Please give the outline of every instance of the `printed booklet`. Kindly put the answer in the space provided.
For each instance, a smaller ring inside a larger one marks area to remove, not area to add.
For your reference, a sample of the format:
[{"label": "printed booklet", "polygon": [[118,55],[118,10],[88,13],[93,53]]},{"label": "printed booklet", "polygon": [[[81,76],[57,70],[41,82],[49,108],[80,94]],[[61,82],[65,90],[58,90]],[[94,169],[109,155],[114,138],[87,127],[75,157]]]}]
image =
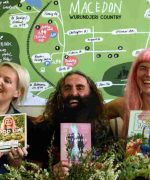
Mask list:
[{"label": "printed booklet", "polygon": [[149,155],[150,153],[150,111],[134,110],[130,112],[129,125],[128,132],[127,149],[126,148],[127,155],[134,155],[138,153],[142,153],[145,155]]},{"label": "printed booklet", "polygon": [[61,123],[60,129],[61,133],[60,132],[61,146],[61,160],[65,160],[69,161],[78,162],[83,158],[86,152],[91,150],[91,124],[89,123]]},{"label": "printed booklet", "polygon": [[10,148],[14,147],[27,147],[27,126],[26,117],[26,113],[22,113],[18,114],[10,114],[0,115],[0,152],[6,152],[10,150]]}]

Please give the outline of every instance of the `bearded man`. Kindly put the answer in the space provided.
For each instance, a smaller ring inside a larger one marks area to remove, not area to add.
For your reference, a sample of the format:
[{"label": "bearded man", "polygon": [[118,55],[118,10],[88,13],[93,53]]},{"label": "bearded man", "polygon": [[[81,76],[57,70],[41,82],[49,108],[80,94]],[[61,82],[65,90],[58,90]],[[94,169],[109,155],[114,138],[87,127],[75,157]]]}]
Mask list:
[{"label": "bearded man", "polygon": [[51,94],[50,95],[48,100],[46,106],[44,113],[44,116],[46,120],[50,121],[51,127],[51,133],[53,137],[53,143],[52,143],[54,159],[55,159],[54,164],[60,161],[60,123],[91,123],[92,135],[92,146],[102,147],[106,145],[108,137],[112,138],[112,134],[110,129],[106,121],[104,111],[103,97],[93,81],[87,76],[83,73],[79,71],[71,71],[64,76],[57,84],[56,91]]}]

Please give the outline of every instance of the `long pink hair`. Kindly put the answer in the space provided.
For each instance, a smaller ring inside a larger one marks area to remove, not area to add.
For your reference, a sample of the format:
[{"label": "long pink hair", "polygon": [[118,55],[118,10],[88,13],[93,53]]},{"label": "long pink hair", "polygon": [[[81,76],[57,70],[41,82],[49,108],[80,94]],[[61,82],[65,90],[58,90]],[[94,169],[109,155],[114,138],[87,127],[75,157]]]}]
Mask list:
[{"label": "long pink hair", "polygon": [[140,110],[142,107],[142,100],[140,92],[140,88],[137,83],[137,69],[140,63],[145,62],[149,62],[150,64],[150,48],[143,50],[137,57],[133,62],[131,66],[130,71],[128,77],[127,84],[125,90],[125,96],[124,94],[126,106],[126,111],[124,119],[125,119],[124,124],[125,135],[127,135],[128,124],[129,120],[129,116],[130,110]]}]

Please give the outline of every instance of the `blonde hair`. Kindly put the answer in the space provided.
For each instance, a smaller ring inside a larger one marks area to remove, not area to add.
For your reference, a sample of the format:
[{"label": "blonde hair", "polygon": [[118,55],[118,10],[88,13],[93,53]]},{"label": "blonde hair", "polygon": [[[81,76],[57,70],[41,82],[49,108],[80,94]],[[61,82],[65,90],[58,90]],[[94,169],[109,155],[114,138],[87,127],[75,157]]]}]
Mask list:
[{"label": "blonde hair", "polygon": [[[7,126],[5,121],[7,120],[5,119],[11,119],[12,122],[11,127],[12,131],[15,132],[16,130],[16,126],[15,121],[13,117],[9,115],[5,115],[7,116],[4,116],[1,126],[1,130],[7,130]],[[9,126],[9,128],[10,128],[10,127]]]},{"label": "blonde hair", "polygon": [[18,106],[17,105],[25,100],[27,93],[30,83],[30,76],[28,70],[22,66],[18,64],[10,62],[2,62],[4,63],[0,64],[0,67],[7,66],[11,68],[16,72],[18,77],[18,81],[17,88],[21,90],[21,96],[20,96],[17,98],[13,99],[12,103],[14,106]]}]

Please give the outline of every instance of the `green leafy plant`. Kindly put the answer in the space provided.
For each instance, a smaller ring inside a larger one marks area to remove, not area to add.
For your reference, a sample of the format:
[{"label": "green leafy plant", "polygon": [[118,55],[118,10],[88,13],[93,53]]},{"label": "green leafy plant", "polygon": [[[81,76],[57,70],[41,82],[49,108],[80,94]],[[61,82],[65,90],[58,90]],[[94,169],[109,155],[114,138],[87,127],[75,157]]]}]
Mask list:
[{"label": "green leafy plant", "polygon": [[24,161],[20,167],[21,168],[17,168],[6,165],[5,166],[8,172],[4,174],[0,175],[0,179],[3,180],[28,180],[26,179],[33,180],[49,180],[50,178],[50,173],[46,170],[47,169],[43,170],[37,165],[33,163],[31,163]]},{"label": "green leafy plant", "polygon": [[142,155],[143,154],[137,154],[139,155],[130,156],[123,161],[121,165],[121,169],[120,169],[121,171],[119,179],[122,180],[128,180],[126,179],[130,180],[138,178],[143,179],[150,179],[150,157]]},{"label": "green leafy plant", "polygon": [[[124,142],[120,141],[116,141],[118,142],[109,143],[111,144],[106,147],[105,148],[105,152],[101,152],[94,160],[90,160],[92,159],[92,153],[88,152],[86,157],[82,158],[80,163],[73,163],[69,171],[69,175],[64,179],[69,180],[123,180],[137,180],[135,179],[145,180],[150,179],[150,157],[139,154],[133,156],[125,157],[125,151],[123,147]],[[16,168],[6,165],[8,172],[4,174],[0,175],[0,179],[3,180],[27,180],[25,179],[34,180],[51,180],[55,178],[53,178],[52,165],[52,159],[51,148],[49,151],[50,162],[49,160],[49,166],[48,170],[39,168],[36,164],[24,161],[23,162],[20,168]],[[59,179],[58,177],[54,179]]]},{"label": "green leafy plant", "polygon": [[86,180],[84,179],[91,180],[98,180],[98,179],[102,180],[106,179],[111,180],[117,179],[118,175],[119,177],[120,170],[118,169],[120,165],[119,164],[115,164],[114,166],[114,162],[115,158],[114,155],[111,155],[109,158],[104,156],[102,157],[104,158],[99,158],[95,161],[94,162],[90,162],[85,160],[81,163],[79,164],[73,164],[73,165],[70,170],[69,176],[65,179],[70,180],[76,180],[74,179],[82,180]]}]

